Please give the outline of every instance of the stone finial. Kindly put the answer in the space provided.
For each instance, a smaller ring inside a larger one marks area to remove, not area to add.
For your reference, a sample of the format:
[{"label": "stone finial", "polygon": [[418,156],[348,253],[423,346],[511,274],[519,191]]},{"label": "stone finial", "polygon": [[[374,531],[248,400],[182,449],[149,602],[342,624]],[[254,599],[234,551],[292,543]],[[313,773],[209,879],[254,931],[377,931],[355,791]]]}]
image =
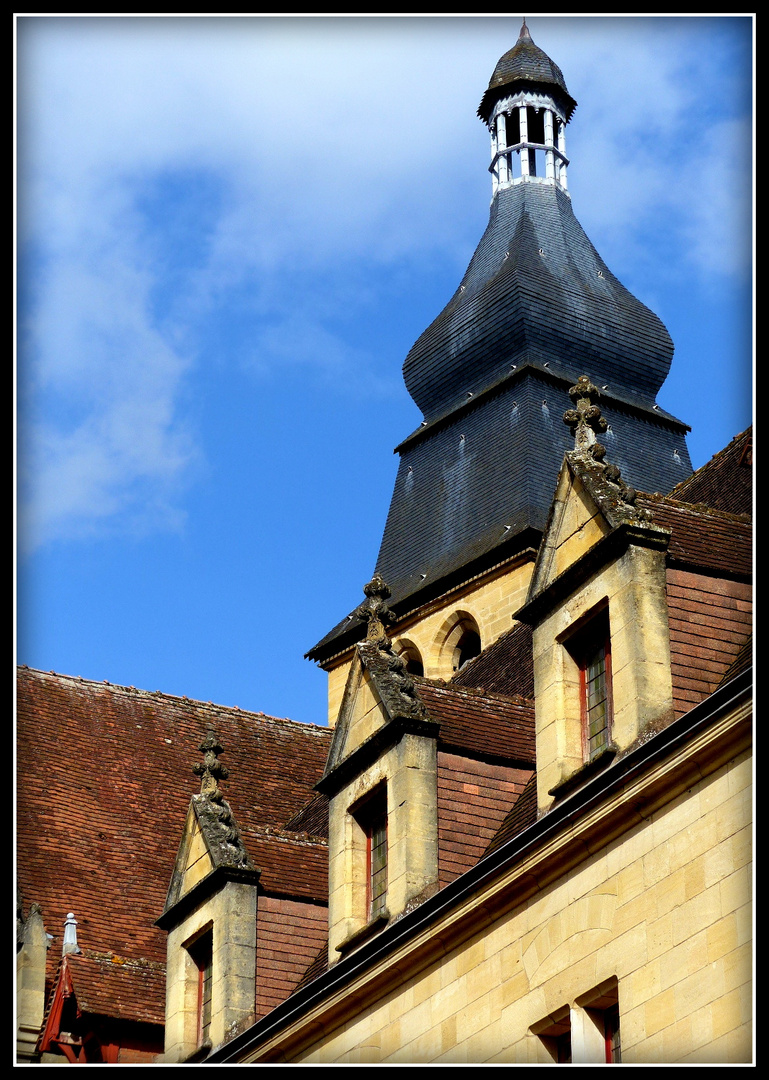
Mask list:
[{"label": "stone finial", "polygon": [[77,954],[81,951],[78,945],[77,936],[77,922],[73,912],[69,912],[66,917],[64,925],[64,932],[62,948],[62,955],[73,954]]},{"label": "stone finial", "polygon": [[218,755],[224,751],[212,728],[210,729],[198,748],[204,755],[204,761],[196,763],[193,767],[194,774],[201,777],[201,783],[200,794],[212,797],[219,794],[218,781],[228,779],[228,769],[218,759]]},{"label": "stone finial", "polygon": [[597,442],[597,433],[604,433],[607,429],[608,425],[597,404],[600,397],[600,390],[584,374],[578,378],[576,384],[568,390],[575,407],[564,412],[563,418],[575,438],[575,451],[587,453],[595,457],[602,455],[603,448]]},{"label": "stone finial", "polygon": [[367,629],[366,640],[380,644],[389,643],[386,626],[394,622],[396,617],[386,603],[391,594],[390,589],[379,574],[375,573],[370,582],[365,585],[363,590],[367,598],[356,610],[357,617],[367,623]]}]

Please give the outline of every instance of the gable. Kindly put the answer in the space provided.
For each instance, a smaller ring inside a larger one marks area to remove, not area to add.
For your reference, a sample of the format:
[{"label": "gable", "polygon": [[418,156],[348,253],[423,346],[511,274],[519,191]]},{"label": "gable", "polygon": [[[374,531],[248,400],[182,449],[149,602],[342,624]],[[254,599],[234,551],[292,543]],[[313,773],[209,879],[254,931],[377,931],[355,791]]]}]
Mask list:
[{"label": "gable", "polygon": [[584,476],[577,473],[567,454],[561,468],[550,513],[532,578],[530,596],[541,591],[611,531],[611,526],[601,508],[586,484]]},{"label": "gable", "polygon": [[191,803],[187,816],[174,874],[174,878],[178,877],[178,886],[174,900],[179,899],[188,892],[214,869],[214,863],[199,822]]},{"label": "gable", "polygon": [[394,652],[388,637],[376,641],[368,640],[357,645],[348,676],[324,776],[328,777],[338,765],[394,721],[421,721],[426,719],[423,705],[416,692],[414,681],[407,671],[403,659]]},{"label": "gable", "polygon": [[325,771],[325,776],[387,722],[386,711],[371,676],[361,658],[360,647],[357,647],[348,675],[337,721],[334,726],[333,739]]}]

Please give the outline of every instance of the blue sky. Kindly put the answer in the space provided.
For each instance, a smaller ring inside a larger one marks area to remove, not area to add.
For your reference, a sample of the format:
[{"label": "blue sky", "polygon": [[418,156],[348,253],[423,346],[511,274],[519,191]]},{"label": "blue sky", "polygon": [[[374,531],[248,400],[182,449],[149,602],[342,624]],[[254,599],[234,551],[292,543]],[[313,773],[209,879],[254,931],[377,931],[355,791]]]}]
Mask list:
[{"label": "blue sky", "polygon": [[[325,676],[302,655],[358,602],[375,563],[395,474],[393,447],[421,420],[401,381],[401,365],[412,343],[450,298],[486,225],[490,195],[488,133],[474,113],[497,60],[517,39],[521,18],[39,18],[17,19],[18,168],[17,465],[17,660],[31,666],[325,723]],[[696,468],[750,423],[752,410],[752,18],[529,18],[532,37],[559,65],[579,106],[566,133],[574,213],[613,272],[664,320],[676,345],[672,371],[657,400],[692,427],[689,449]]]}]

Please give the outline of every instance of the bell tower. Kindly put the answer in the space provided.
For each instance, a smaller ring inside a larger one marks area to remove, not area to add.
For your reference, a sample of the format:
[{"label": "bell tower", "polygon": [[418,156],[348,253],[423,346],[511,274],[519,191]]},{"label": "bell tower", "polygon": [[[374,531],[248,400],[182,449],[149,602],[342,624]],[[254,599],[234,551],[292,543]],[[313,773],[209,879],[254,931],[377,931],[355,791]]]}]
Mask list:
[{"label": "bell tower", "polygon": [[496,67],[477,114],[488,125],[491,136],[491,167],[493,195],[509,185],[534,180],[567,189],[567,159],[565,141],[565,129],[577,104],[568,93],[561,70],[534,43],[524,20],[516,46],[502,57]]},{"label": "bell tower", "polygon": [[[608,456],[632,485],[642,490],[667,492],[691,473],[684,423],[664,411],[655,400],[672,362],[673,344],[663,322],[621,284],[597,252],[574,215],[567,183],[566,129],[577,107],[559,67],[534,43],[525,21],[516,44],[498,61],[477,112],[490,133],[492,193],[489,222],[455,294],[408,352],[403,369],[405,386],[425,418],[397,447],[399,468],[375,571],[391,589],[393,646],[413,673],[446,679],[468,653],[461,640],[483,649],[511,626],[515,612],[523,605],[561,464],[570,444],[561,419],[575,381],[585,374],[600,388]],[[329,720],[334,724],[355,642],[365,635],[365,626],[353,611],[307,654],[330,673]]]}]

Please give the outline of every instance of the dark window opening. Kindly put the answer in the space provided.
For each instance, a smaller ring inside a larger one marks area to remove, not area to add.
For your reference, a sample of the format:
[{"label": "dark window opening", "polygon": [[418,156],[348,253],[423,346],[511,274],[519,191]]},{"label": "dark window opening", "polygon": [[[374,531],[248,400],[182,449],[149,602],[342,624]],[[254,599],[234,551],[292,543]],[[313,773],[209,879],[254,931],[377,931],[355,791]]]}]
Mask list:
[{"label": "dark window opening", "polygon": [[480,654],[481,650],[481,641],[479,633],[472,629],[465,629],[456,645],[453,666],[455,671],[460,670],[467,662]]},{"label": "dark window opening", "polygon": [[411,644],[402,647],[402,649],[399,654],[405,665],[405,669],[409,674],[424,677],[424,666],[421,655],[416,647]]},{"label": "dark window opening", "polygon": [[572,1063],[572,1055],[570,1012],[569,1007],[565,1007],[532,1028],[533,1033],[538,1036],[553,1062],[558,1063]]},{"label": "dark window opening", "polygon": [[544,110],[537,111],[529,105],[527,112],[528,142],[535,143],[544,144],[545,140],[544,114]]},{"label": "dark window opening", "polygon": [[520,141],[520,119],[517,107],[512,113],[506,116],[506,146],[512,146],[517,145]]}]

